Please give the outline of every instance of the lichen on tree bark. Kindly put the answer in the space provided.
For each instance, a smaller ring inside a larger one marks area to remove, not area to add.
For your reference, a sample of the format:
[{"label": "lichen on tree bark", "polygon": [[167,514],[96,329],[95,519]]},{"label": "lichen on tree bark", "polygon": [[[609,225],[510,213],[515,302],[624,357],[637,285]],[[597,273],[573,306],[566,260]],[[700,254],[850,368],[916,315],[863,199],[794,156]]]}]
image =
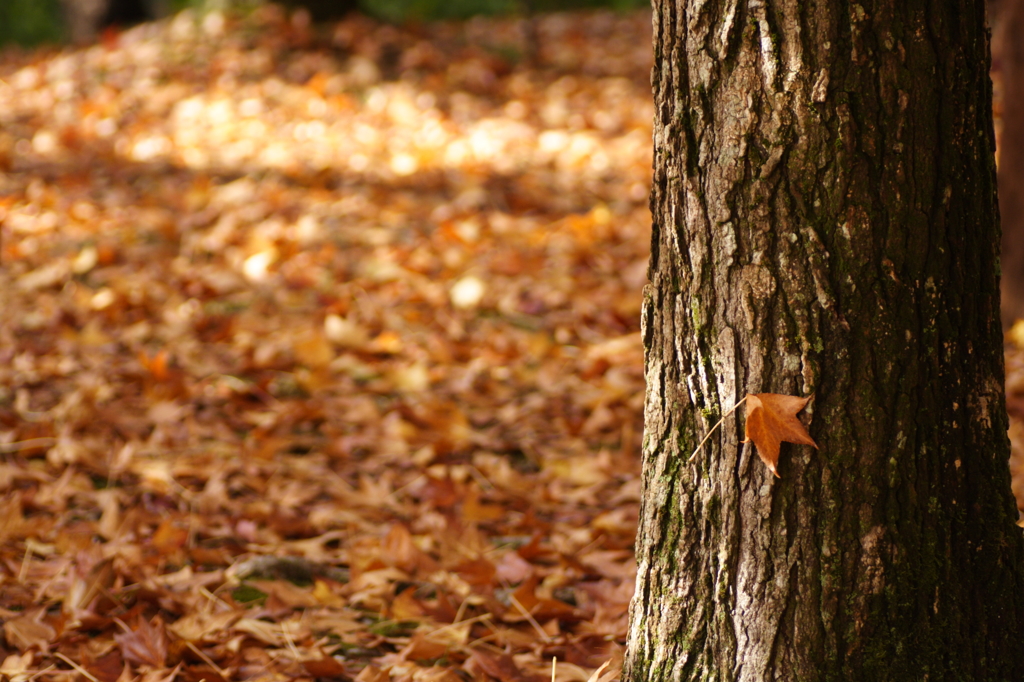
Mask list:
[{"label": "lichen on tree bark", "polygon": [[[651,268],[643,312],[647,383],[643,505],[637,543],[638,571],[625,680],[1024,680],[1024,550],[1009,489],[998,294],[998,235],[984,3],[889,0],[848,4],[819,0],[656,0],[654,18],[655,163]],[[691,462],[688,455],[714,422],[746,392],[812,394],[810,429],[821,450],[784,444],[777,483],[741,438],[741,422],[734,415]]]}]

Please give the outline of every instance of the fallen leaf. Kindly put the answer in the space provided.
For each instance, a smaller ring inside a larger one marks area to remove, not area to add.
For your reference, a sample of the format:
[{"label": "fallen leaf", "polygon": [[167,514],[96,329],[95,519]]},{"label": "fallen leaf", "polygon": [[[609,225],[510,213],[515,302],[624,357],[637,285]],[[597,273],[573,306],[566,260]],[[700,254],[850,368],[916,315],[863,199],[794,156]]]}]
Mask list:
[{"label": "fallen leaf", "polygon": [[35,652],[28,651],[21,655],[13,654],[6,657],[0,667],[0,675],[2,675],[11,682],[26,682],[32,678],[31,670],[32,666],[32,662]]},{"label": "fallen leaf", "polygon": [[122,654],[125,660],[135,664],[145,664],[156,670],[163,669],[167,655],[167,647],[168,643],[163,620],[157,615],[152,621],[148,622],[140,618],[133,629],[120,634],[114,635],[114,639],[121,648]]},{"label": "fallen leaf", "polygon": [[306,608],[318,605],[318,601],[309,588],[296,585],[286,581],[274,580],[249,580],[248,584],[271,597],[284,606],[290,608]]},{"label": "fallen leaf", "polygon": [[275,647],[279,647],[283,644],[283,640],[278,633],[280,632],[280,628],[271,623],[253,618],[243,618],[236,622],[233,627],[235,631],[244,633],[265,644]]},{"label": "fallen leaf", "polygon": [[115,648],[96,659],[90,660],[90,656],[83,654],[83,659],[80,665],[101,682],[116,682],[123,672],[125,667],[124,661],[120,651]]},{"label": "fallen leaf", "polygon": [[775,476],[779,477],[776,467],[779,457],[781,441],[818,447],[796,416],[806,405],[811,397],[800,397],[769,393],[746,395],[746,407],[745,442],[753,441],[761,460],[765,463]]},{"label": "fallen leaf", "polygon": [[142,674],[138,678],[138,682],[172,682],[176,679],[183,663],[178,663],[172,670],[162,669],[154,669],[144,670]]},{"label": "fallen leaf", "polygon": [[410,661],[436,659],[441,657],[450,651],[447,643],[443,641],[437,641],[431,638],[422,631],[417,631],[413,635],[408,645],[402,650],[401,655],[404,659]]},{"label": "fallen leaf", "polygon": [[415,597],[415,587],[409,587],[397,595],[391,604],[390,617],[396,621],[407,620],[414,620],[423,617],[424,610]]},{"label": "fallen leaf", "polygon": [[167,556],[184,547],[188,540],[189,534],[189,529],[183,526],[181,522],[169,517],[164,519],[155,531],[151,539],[152,546],[162,556]]},{"label": "fallen leaf", "polygon": [[293,340],[292,348],[296,358],[299,362],[309,367],[319,368],[326,367],[334,357],[334,353],[327,335],[315,328],[307,330],[300,334]]},{"label": "fallen leaf", "polygon": [[525,673],[517,666],[512,656],[506,653],[498,654],[492,654],[479,650],[474,650],[467,663],[467,667],[485,674],[504,682],[539,682],[545,678]]},{"label": "fallen leaf", "polygon": [[231,610],[218,613],[210,613],[206,611],[197,611],[188,614],[166,628],[179,638],[188,642],[201,642],[206,638],[228,627],[240,618],[241,611]]},{"label": "fallen leaf", "polygon": [[330,656],[323,656],[322,658],[303,661],[302,664],[306,671],[314,677],[319,678],[350,679],[347,674],[345,667],[334,658]]},{"label": "fallen leaf", "polygon": [[40,607],[28,610],[24,615],[7,620],[3,625],[7,643],[23,653],[35,647],[45,652],[56,634],[54,628],[42,620],[46,613],[45,609]]},{"label": "fallen leaf", "polygon": [[361,670],[359,674],[355,677],[356,682],[387,682],[391,679],[389,673],[390,668],[382,669],[371,663]]}]

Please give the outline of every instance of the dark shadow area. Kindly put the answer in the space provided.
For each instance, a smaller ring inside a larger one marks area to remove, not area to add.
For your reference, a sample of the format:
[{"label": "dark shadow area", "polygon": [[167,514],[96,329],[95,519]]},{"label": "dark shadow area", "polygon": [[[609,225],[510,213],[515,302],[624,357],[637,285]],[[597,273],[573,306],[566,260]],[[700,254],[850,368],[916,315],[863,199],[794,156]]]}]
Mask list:
[{"label": "dark shadow area", "polygon": [[100,29],[112,26],[123,27],[132,25],[157,18],[150,3],[145,0],[110,0],[110,5],[100,19]]}]

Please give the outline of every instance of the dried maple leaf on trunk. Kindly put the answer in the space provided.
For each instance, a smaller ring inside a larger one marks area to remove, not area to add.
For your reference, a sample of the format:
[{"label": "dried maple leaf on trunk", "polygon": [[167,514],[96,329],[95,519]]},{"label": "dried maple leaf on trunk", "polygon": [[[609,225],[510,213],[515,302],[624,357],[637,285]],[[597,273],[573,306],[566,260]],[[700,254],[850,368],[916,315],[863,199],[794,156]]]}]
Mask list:
[{"label": "dried maple leaf on trunk", "polygon": [[746,407],[745,442],[753,441],[760,459],[765,463],[775,476],[779,477],[776,467],[782,441],[818,447],[796,415],[806,406],[811,396],[802,398],[793,396],[769,393],[746,394]]}]

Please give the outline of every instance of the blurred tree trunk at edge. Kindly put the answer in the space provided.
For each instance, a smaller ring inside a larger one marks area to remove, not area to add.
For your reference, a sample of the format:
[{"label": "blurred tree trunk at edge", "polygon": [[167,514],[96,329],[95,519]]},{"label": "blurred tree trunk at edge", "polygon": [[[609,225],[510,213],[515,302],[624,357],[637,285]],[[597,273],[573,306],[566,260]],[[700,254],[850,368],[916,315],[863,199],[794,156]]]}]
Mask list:
[{"label": "blurred tree trunk at edge", "polygon": [[1024,318],[1024,0],[1003,0],[999,7],[998,41],[1000,45],[1003,92],[1003,103],[1001,145],[999,155],[999,201],[1002,229],[1002,312],[1004,329],[1010,327],[1015,320]]},{"label": "blurred tree trunk at edge", "polygon": [[[823,1],[654,0],[655,106],[652,257],[643,313],[647,387],[641,517],[637,541],[638,578],[623,680],[846,680],[871,682],[1024,680],[1024,548],[1009,484],[997,265],[999,240],[987,29],[981,1],[882,0],[853,4]],[[815,396],[804,416],[820,449],[784,444],[777,480],[742,441],[742,419],[734,414],[690,462],[690,454],[715,421],[749,391]]]}]

